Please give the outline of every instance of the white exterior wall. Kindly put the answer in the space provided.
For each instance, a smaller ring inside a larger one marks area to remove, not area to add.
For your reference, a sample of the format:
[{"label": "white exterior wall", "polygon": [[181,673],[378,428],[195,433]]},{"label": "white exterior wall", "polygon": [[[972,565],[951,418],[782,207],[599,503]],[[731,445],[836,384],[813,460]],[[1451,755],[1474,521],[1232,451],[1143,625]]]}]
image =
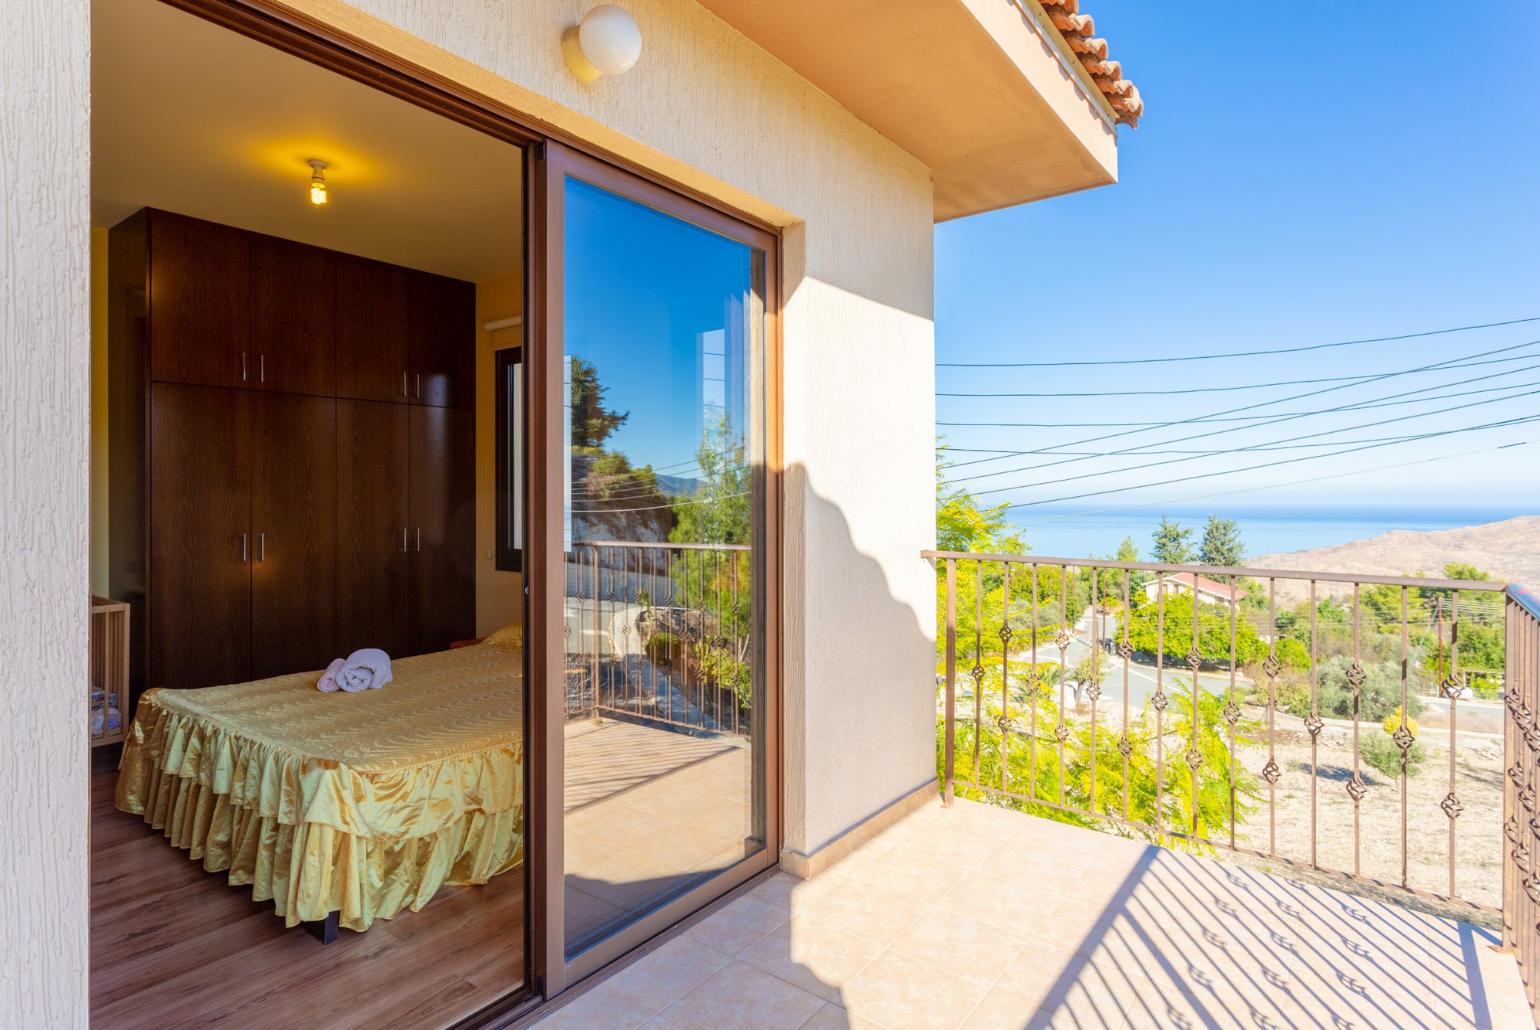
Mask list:
[{"label": "white exterior wall", "polygon": [[[785,847],[806,854],[934,777],[933,579],[917,553],[933,541],[932,190],[926,168],[689,0],[627,0],[645,37],[642,61],[627,76],[583,86],[561,61],[559,37],[592,4],[585,0],[289,0],[297,9],[785,228],[783,289],[785,512]],[[89,357],[88,0],[23,4],[4,33],[0,133],[6,260],[0,360],[0,612],[9,653],[0,667],[6,701],[0,773],[8,797],[0,823],[5,900],[0,1025],[66,1027],[86,1021],[88,760],[79,687],[86,680]]]},{"label": "white exterior wall", "polygon": [[88,0],[8,5],[0,46],[0,375],[0,705],[0,1027],[84,1027],[87,1015],[88,755],[85,685],[88,681],[88,539],[90,370]]}]

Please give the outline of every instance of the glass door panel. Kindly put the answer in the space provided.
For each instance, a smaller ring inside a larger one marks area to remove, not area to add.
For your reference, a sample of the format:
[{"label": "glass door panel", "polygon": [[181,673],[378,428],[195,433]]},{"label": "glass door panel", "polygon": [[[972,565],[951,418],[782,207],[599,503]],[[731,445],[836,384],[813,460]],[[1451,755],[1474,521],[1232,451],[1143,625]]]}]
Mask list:
[{"label": "glass door panel", "polygon": [[562,178],[563,507],[564,605],[563,845],[565,952],[570,959],[767,849],[765,597],[765,251],[573,176]]}]

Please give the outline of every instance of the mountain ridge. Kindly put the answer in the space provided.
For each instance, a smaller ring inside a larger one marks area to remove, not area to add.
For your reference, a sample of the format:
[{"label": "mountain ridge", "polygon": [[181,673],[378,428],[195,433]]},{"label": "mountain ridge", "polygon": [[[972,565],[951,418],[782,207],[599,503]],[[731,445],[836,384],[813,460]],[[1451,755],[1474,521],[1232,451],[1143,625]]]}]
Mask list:
[{"label": "mountain ridge", "polygon": [[1328,547],[1261,555],[1246,562],[1251,567],[1392,576],[1420,574],[1439,578],[1448,563],[1470,564],[1487,573],[1495,581],[1540,585],[1540,515],[1525,515],[1494,522],[1441,530],[1392,530],[1375,536]]}]

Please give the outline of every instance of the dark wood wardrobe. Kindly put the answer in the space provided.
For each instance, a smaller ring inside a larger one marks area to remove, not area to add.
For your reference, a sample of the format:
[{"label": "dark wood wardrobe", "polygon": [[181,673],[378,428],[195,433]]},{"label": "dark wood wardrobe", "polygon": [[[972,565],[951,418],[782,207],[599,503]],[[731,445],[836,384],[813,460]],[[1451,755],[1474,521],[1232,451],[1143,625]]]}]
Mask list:
[{"label": "dark wood wardrobe", "polygon": [[151,687],[200,687],[318,668],[358,647],[378,646],[397,656],[442,649],[474,632],[474,288],[473,284],[147,208],[112,228],[109,239],[110,594],[132,604],[134,694]]}]

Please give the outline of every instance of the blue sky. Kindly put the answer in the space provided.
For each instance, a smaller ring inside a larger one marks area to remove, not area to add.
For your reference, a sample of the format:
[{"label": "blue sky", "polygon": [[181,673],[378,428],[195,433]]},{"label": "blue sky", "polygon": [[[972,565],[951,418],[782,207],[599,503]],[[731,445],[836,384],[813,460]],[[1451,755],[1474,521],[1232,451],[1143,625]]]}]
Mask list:
[{"label": "blue sky", "polygon": [[[567,187],[565,267],[565,344],[569,353],[593,363],[604,388],[606,406],[629,417],[606,443],[606,449],[627,455],[634,467],[649,465],[666,474],[693,479],[703,430],[725,405],[741,433],[745,396],[741,313],[752,286],[751,248],[580,181],[570,180]],[[732,321],[737,331],[724,331]]]},{"label": "blue sky", "polygon": [[[1193,13],[1142,0],[1097,0],[1086,8],[1145,97],[1147,114],[1139,130],[1121,129],[1119,185],[945,224],[936,228],[937,361],[1032,361],[1143,357],[1303,345],[1540,316],[1540,125],[1533,106],[1540,40],[1540,3],[1500,0],[1452,19],[1449,9],[1378,1],[1318,10],[1285,4],[1233,4]],[[1195,458],[1183,455],[1054,458],[1036,455],[952,469],[954,477],[1062,460],[1055,466],[969,481],[986,501],[1029,502],[1098,494],[1015,509],[1020,521],[1084,511],[1327,505],[1461,506],[1540,511],[1540,423],[1397,445],[1258,471],[1119,493],[1100,491],[1304,455],[1298,450]],[[1540,339],[1540,321],[1522,325],[1282,357],[1126,367],[1039,369],[938,369],[937,391],[1069,392],[1171,389],[1384,373]],[[1540,395],[1432,415],[1433,410],[1519,392],[1518,384],[1540,384],[1539,344],[1502,355],[1532,359],[1396,378],[1256,410],[1290,413],[1507,372],[1506,376],[1430,392],[1442,394],[1515,384],[1512,391],[1306,418],[1173,444],[1172,449],[1226,448],[1336,430],[1303,442],[1362,441],[1540,414]],[[938,421],[1174,421],[1322,388],[1303,386],[1166,397],[937,398]],[[1118,428],[941,428],[958,448],[1058,448]],[[1214,424],[1135,433],[1068,449],[1110,451],[1218,429]],[[1176,457],[1160,468],[1101,475],[1107,470]]]}]

